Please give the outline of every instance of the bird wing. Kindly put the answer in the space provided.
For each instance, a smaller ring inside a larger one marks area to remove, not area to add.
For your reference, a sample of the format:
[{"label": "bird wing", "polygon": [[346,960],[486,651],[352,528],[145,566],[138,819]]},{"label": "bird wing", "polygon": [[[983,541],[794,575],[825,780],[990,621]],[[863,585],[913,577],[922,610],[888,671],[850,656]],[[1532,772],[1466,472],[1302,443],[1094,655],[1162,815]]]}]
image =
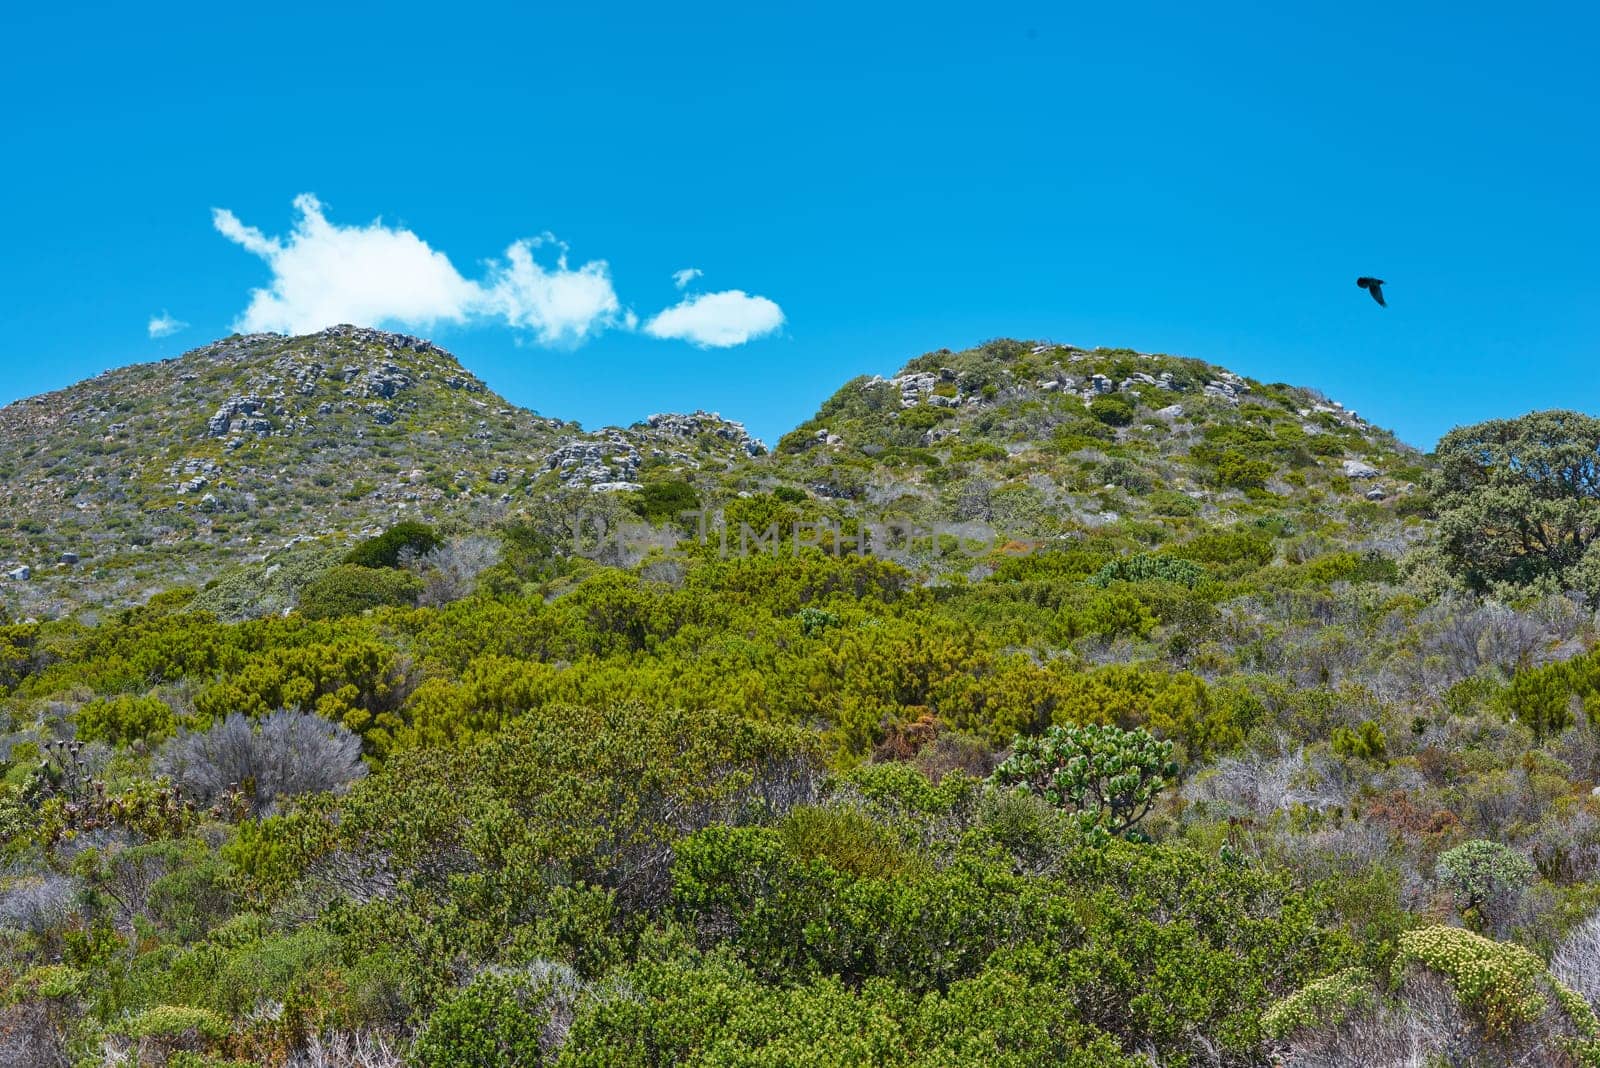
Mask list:
[{"label": "bird wing", "polygon": [[1381,290],[1382,282],[1377,280],[1372,280],[1371,284],[1368,288],[1374,300],[1381,306],[1386,307],[1386,302]]}]

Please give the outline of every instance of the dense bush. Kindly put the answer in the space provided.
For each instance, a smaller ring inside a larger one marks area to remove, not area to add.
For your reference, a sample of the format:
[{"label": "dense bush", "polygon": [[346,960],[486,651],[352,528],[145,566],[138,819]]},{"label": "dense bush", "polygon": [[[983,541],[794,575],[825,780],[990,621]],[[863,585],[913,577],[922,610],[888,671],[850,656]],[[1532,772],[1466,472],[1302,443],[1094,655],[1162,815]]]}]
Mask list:
[{"label": "dense bush", "polygon": [[413,604],[424,587],[422,581],[405,571],[346,564],[332,568],[301,589],[297,608],[306,619],[327,619],[359,614],[378,607]]},{"label": "dense bush", "polygon": [[370,569],[394,568],[399,566],[406,555],[419,557],[439,547],[441,543],[440,535],[430,526],[417,522],[402,522],[391,527],[381,534],[363,541],[350,550],[343,563]]}]

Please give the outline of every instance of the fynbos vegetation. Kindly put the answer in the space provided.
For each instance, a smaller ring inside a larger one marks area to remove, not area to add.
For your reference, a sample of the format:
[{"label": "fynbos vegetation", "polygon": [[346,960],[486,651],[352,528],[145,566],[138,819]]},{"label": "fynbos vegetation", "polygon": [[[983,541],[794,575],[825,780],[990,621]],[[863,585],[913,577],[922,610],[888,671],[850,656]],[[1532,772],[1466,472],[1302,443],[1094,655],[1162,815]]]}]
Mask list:
[{"label": "fynbos vegetation", "polygon": [[1587,417],[1550,412],[1456,431],[1425,456],[1311,390],[1251,381],[1196,360],[1005,341],[917,358],[899,376],[851,381],[769,453],[734,424],[702,412],[593,433],[509,406],[427,341],[340,327],[308,338],[234,337],[162,365],[127,369],[0,412],[8,579],[0,589],[0,1063],[20,1065],[563,1065],[1244,1066],[1600,1064],[1600,586],[1593,580],[1600,438]]}]

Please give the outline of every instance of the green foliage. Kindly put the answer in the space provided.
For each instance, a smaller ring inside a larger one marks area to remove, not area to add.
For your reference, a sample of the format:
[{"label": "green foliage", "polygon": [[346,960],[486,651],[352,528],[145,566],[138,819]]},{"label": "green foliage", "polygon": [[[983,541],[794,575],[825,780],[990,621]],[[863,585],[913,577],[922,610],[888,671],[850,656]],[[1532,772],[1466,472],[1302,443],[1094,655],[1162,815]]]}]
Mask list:
[{"label": "green foliage", "polygon": [[798,614],[802,633],[807,637],[816,637],[821,635],[828,627],[840,625],[840,617],[836,614],[827,610],[811,606],[805,606]]},{"label": "green foliage", "polygon": [[580,1068],[638,1068],[661,1064],[736,1064],[762,1068],[786,1068],[793,1065],[870,1065],[900,1068],[1018,1068],[1047,1064],[1064,1068],[1134,1068],[1138,1061],[1122,1054],[1114,1039],[1077,1021],[1059,999],[1059,989],[1002,965],[942,992],[911,998],[888,983],[870,982],[858,989],[827,977],[792,986],[767,986],[736,962],[715,955],[709,959],[650,962],[627,972],[623,981],[638,997],[593,998],[577,1017],[562,1064]]},{"label": "green foliage", "polygon": [[398,566],[406,553],[420,556],[438,547],[443,541],[433,528],[423,523],[409,521],[396,524],[381,534],[358,543],[346,556],[343,563],[369,569],[393,568]]},{"label": "green foliage", "polygon": [[375,607],[412,604],[423,587],[420,579],[410,573],[386,568],[371,568],[346,563],[331,569],[307,585],[300,593],[298,611],[307,619],[327,619],[359,614]]},{"label": "green foliage", "polygon": [[159,742],[175,733],[178,723],[171,707],[165,700],[152,694],[144,696],[123,695],[87,702],[76,712],[77,736],[84,741],[101,741],[116,745],[124,745],[137,740]]},{"label": "green foliage", "polygon": [[1464,843],[1441,855],[1437,867],[1437,876],[1451,891],[1458,907],[1465,915],[1476,916],[1485,907],[1522,890],[1536,875],[1534,865],[1523,855],[1499,843],[1477,838]]},{"label": "green foliage", "polygon": [[649,522],[678,522],[682,513],[698,510],[702,506],[699,495],[691,483],[679,479],[646,482],[640,489],[632,494],[629,506],[637,515]]},{"label": "green foliage", "polygon": [[1206,579],[1206,569],[1191,561],[1175,557],[1147,554],[1136,554],[1109,562],[1087,580],[1092,585],[1103,587],[1117,581],[1139,582],[1148,581],[1170,582],[1191,589]]},{"label": "green foliage", "polygon": [[1117,427],[1125,427],[1132,423],[1135,412],[1135,406],[1127,398],[1114,394],[1102,394],[1094,398],[1089,405],[1089,412],[1098,421],[1108,426]]},{"label": "green foliage", "polygon": [[1544,411],[1509,420],[1494,420],[1450,431],[1440,442],[1435,453],[1438,464],[1430,485],[1438,518],[1441,551],[1452,570],[1478,589],[1500,581],[1525,585],[1542,577],[1589,582],[1592,567],[1580,569],[1600,530],[1600,420],[1572,411]]},{"label": "green foliage", "polygon": [[1356,730],[1342,726],[1335,729],[1331,739],[1332,749],[1339,755],[1374,761],[1383,761],[1387,751],[1387,742],[1382,730],[1375,721],[1363,721]]},{"label": "green foliage", "polygon": [[567,992],[561,985],[573,981],[556,968],[542,980],[526,972],[487,972],[479,976],[436,1008],[417,1038],[411,1056],[418,1068],[537,1068],[555,1061],[545,1051],[556,1043],[544,1036],[554,1028],[550,1012],[569,1009],[559,1001]]},{"label": "green foliage", "polygon": [[1297,1032],[1329,1028],[1343,1022],[1350,1015],[1372,1007],[1376,1004],[1375,980],[1371,972],[1361,967],[1352,967],[1311,983],[1274,1005],[1264,1016],[1262,1021],[1263,1031],[1272,1038],[1281,1039]]},{"label": "green foliage", "polygon": [[1170,549],[1169,554],[1174,557],[1202,564],[1215,565],[1234,574],[1241,574],[1270,563],[1275,555],[1270,536],[1264,532],[1232,528],[1208,530]]},{"label": "green foliage", "polygon": [[1494,705],[1506,716],[1527,725],[1539,739],[1559,733],[1572,724],[1574,704],[1587,709],[1587,714],[1592,720],[1600,706],[1600,653],[1592,652],[1582,656],[1537,667],[1519,667],[1506,686],[1494,694]]},{"label": "green foliage", "polygon": [[1124,730],[1114,726],[1087,724],[1076,726],[1053,726],[1039,737],[1016,739],[1011,756],[994,771],[992,782],[1003,787],[1021,786],[1060,808],[1078,813],[1080,825],[1086,832],[1126,836],[1151,810],[1161,791],[1179,771],[1171,759],[1172,743],[1159,741],[1142,729]]}]

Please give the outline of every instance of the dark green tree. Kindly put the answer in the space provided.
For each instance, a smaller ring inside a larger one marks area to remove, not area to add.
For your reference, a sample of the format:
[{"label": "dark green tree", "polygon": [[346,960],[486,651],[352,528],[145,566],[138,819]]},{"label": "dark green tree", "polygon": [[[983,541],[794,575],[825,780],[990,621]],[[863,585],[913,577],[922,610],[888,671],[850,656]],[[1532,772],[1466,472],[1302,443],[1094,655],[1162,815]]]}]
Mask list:
[{"label": "dark green tree", "polygon": [[409,550],[412,554],[420,556],[440,546],[441,540],[433,528],[423,523],[409,521],[398,523],[381,534],[357,544],[345,558],[345,563],[371,568],[392,568],[400,564],[402,554]]},{"label": "dark green tree", "polygon": [[1438,467],[1429,484],[1438,512],[1440,546],[1447,565],[1476,589],[1495,582],[1530,583],[1548,576],[1595,591],[1600,586],[1600,557],[1584,561],[1600,532],[1600,420],[1574,411],[1555,410],[1457,428],[1443,437],[1437,449]]}]

